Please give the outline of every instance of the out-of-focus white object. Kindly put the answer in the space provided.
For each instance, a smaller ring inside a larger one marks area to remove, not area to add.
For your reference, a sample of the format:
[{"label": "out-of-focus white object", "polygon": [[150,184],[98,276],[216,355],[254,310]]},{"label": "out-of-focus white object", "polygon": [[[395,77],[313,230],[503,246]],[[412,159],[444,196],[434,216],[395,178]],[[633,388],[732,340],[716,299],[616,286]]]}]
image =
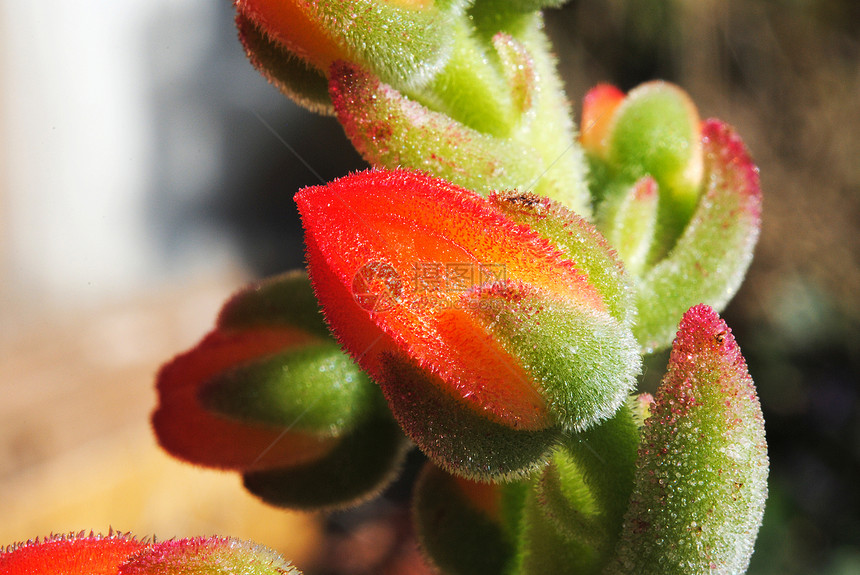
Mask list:
[{"label": "out-of-focus white object", "polygon": [[[158,207],[152,209],[152,192],[166,181],[158,154],[166,128],[162,107],[183,105],[160,97],[158,91],[180,80],[203,59],[200,55],[222,39],[214,37],[218,12],[226,8],[210,0],[0,0],[0,80],[2,112],[0,158],[0,295],[7,302],[24,298],[55,304],[89,304],[108,296],[120,296],[149,287],[164,278],[166,268],[158,239]],[[216,176],[218,142],[203,121],[195,121],[194,110],[187,110],[188,126],[171,126],[170,143],[179,145],[187,187],[201,190]],[[230,250],[214,239],[198,243],[204,253],[197,256],[202,265],[224,265]],[[235,53],[241,53],[233,33],[226,41],[236,43]],[[161,137],[153,130],[160,124]]]}]

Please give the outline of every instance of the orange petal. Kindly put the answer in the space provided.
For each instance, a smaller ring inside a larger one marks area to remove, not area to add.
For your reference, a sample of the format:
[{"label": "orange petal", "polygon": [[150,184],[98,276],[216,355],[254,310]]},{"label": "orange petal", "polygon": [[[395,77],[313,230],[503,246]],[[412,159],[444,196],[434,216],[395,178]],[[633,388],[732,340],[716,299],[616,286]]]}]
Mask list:
[{"label": "orange petal", "polygon": [[605,156],[606,138],[615,111],[625,98],[625,94],[617,88],[611,85],[601,84],[591,89],[585,96],[582,113],[580,141],[585,149],[591,153],[601,157]]}]

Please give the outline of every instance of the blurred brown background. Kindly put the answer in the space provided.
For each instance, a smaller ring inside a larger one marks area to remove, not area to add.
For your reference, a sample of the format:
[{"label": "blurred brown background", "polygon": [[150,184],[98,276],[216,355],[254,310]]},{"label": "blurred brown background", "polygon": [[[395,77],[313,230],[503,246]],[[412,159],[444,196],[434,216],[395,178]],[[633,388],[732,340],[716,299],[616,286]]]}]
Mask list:
[{"label": "blurred brown background", "polygon": [[[319,520],[267,508],[242,491],[238,477],[195,469],[172,460],[157,449],[148,430],[153,374],[162,361],[195,342],[210,326],[220,301],[247,279],[302,265],[300,232],[291,198],[296,189],[319,181],[270,131],[269,125],[326,180],[363,166],[332,119],[314,117],[282,98],[246,62],[233,32],[230,2],[127,0],[106,11],[97,0],[80,1],[73,10],[60,0],[31,3],[0,2],[0,28],[4,29],[0,75],[3,147],[0,162],[0,544],[69,530],[113,528],[166,537],[218,533],[256,539],[307,566],[325,529]],[[738,127],[761,169],[765,198],[763,233],[746,283],[725,314],[745,353],[763,402],[772,462],[769,503],[750,574],[860,573],[860,180],[860,3],[852,0],[574,0],[546,15],[571,100],[576,103],[595,82],[612,82],[625,90],[654,77],[674,81],[689,91],[704,117],[716,116]],[[662,374],[666,357],[654,358],[649,374]]]}]

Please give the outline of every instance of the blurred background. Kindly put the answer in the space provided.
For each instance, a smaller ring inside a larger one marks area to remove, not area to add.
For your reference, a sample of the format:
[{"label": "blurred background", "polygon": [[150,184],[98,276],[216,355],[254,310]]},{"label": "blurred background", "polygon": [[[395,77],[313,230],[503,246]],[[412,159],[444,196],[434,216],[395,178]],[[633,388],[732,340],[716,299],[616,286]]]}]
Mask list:
[{"label": "blurred background", "polygon": [[[331,523],[266,507],[242,491],[237,476],[199,470],[172,460],[155,447],[146,419],[154,404],[153,375],[162,361],[195,343],[211,326],[220,302],[246,281],[302,265],[301,233],[291,195],[298,189],[364,167],[333,119],[313,116],[281,96],[247,62],[235,35],[229,0],[36,0],[25,2],[0,1],[0,440],[0,545],[58,532],[114,528],[162,538],[217,533],[251,538],[275,548],[305,567],[324,561],[315,554],[320,540],[333,538]],[[676,82],[690,92],[703,117],[717,116],[737,127],[761,169],[765,198],[763,232],[747,282],[724,314],[741,345],[762,399],[771,457],[770,497],[750,574],[860,574],[860,140],[860,4],[854,0],[575,0],[546,16],[574,109],[589,87],[607,81],[626,90],[655,77]],[[363,525],[377,545],[394,545],[391,532],[373,530],[358,517],[340,523]],[[665,355],[650,362],[648,373],[659,377],[667,362]],[[368,566],[346,562],[339,571],[357,573]]]}]

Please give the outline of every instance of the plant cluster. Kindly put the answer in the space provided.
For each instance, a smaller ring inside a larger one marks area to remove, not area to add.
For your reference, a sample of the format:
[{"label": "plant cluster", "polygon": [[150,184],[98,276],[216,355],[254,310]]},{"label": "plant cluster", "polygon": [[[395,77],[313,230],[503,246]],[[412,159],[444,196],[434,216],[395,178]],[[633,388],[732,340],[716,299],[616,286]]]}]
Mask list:
[{"label": "plant cluster", "polygon": [[[450,574],[643,573],[742,573],[747,567],[764,508],[768,467],[763,421],[753,382],[731,331],[717,313],[736,292],[749,264],[759,231],[761,195],[757,170],[735,130],[718,120],[704,120],[683,90],[663,82],[650,82],[627,93],[600,85],[586,95],[577,134],[543,27],[541,11],[559,0],[236,0],[237,27],[251,62],[284,93],[312,110],[334,115],[372,168],[295,195],[305,232],[308,272],[296,271],[252,284],[225,303],[214,328],[199,344],[162,367],[157,383],[159,402],[152,421],[161,446],[188,462],[241,473],[246,489],[273,505],[310,510],[352,506],[378,494],[397,475],[407,449],[416,444],[429,459],[415,487],[413,514],[422,549],[439,571]],[[655,397],[636,391],[644,356],[672,345],[668,368]]]}]

